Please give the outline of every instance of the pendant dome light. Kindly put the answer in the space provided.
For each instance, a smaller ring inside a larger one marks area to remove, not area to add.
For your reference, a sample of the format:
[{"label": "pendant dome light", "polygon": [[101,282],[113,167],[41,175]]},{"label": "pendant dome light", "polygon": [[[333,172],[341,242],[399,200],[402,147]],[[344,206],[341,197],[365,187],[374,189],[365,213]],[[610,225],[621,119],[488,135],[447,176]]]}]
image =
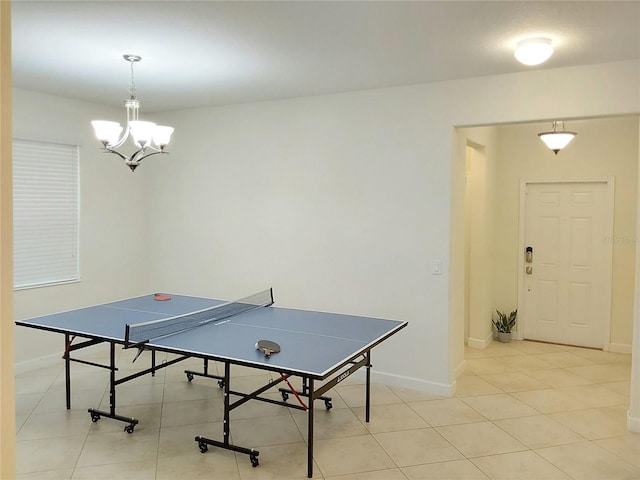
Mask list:
[{"label": "pendant dome light", "polygon": [[576,132],[568,131],[564,130],[564,121],[554,121],[552,124],[552,130],[550,131],[539,133],[538,135],[548,148],[552,150],[557,155],[558,152],[569,144],[577,134]]}]

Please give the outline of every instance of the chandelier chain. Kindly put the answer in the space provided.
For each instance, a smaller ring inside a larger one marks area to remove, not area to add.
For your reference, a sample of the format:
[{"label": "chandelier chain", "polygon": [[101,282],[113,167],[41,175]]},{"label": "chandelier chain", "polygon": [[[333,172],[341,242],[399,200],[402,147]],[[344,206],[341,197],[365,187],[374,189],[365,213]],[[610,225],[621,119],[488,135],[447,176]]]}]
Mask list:
[{"label": "chandelier chain", "polygon": [[136,63],[132,61],[130,62],[131,80],[131,84],[129,92],[131,96],[132,100],[136,98],[136,90],[134,74],[134,63]]}]

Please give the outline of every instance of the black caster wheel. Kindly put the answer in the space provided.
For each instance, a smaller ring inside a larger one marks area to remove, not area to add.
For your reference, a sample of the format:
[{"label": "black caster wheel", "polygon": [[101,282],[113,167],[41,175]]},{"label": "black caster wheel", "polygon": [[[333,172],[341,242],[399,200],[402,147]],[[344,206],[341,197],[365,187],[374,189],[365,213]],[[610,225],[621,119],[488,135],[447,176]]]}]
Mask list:
[{"label": "black caster wheel", "polygon": [[94,423],[100,420],[101,416],[99,414],[95,413],[91,413],[91,419]]},{"label": "black caster wheel", "polygon": [[132,434],[134,431],[135,424],[131,424],[124,427],[124,431],[128,433],[128,434]]},{"label": "black caster wheel", "polygon": [[188,372],[186,372],[187,379],[190,383],[192,381],[194,377],[192,373]]},{"label": "black caster wheel", "polygon": [[206,453],[208,450],[208,446],[204,441],[203,443],[202,441],[198,443],[199,448],[201,453]]},{"label": "black caster wheel", "polygon": [[289,397],[289,394],[287,392],[283,391],[281,391],[281,394],[283,401],[287,401]]},{"label": "black caster wheel", "polygon": [[257,454],[252,454],[250,455],[250,459],[252,466],[252,467],[256,468],[259,464],[259,461],[257,457]]},{"label": "black caster wheel", "polygon": [[332,409],[333,406],[331,401],[330,400],[326,400],[325,403],[325,407],[327,411]]}]

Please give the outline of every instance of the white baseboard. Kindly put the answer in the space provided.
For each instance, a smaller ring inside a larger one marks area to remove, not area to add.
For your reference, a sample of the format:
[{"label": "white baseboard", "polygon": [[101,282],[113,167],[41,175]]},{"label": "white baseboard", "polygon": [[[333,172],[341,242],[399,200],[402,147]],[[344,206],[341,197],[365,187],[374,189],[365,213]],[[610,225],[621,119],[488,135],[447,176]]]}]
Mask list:
[{"label": "white baseboard", "polygon": [[493,332],[483,339],[479,339],[471,337],[467,337],[467,345],[472,348],[476,348],[481,349],[487,348],[493,341]]},{"label": "white baseboard", "polygon": [[640,417],[635,417],[631,416],[631,412],[629,410],[627,413],[627,429],[632,432],[640,433]]},{"label": "white baseboard", "polygon": [[454,370],[454,378],[459,378],[465,370],[466,366],[466,360],[462,360]]},{"label": "white baseboard", "polygon": [[[479,339],[468,337],[466,342],[468,346],[473,348],[482,349],[488,347],[493,341],[493,336],[491,335],[483,339]],[[632,354],[632,344],[609,343],[608,348],[604,349],[613,353]]]},{"label": "white baseboard", "polygon": [[21,362],[17,362],[14,366],[14,374],[17,375],[29,373],[29,372],[53,366],[63,366],[63,362],[59,353],[56,353]]},{"label": "white baseboard", "polygon": [[456,383],[448,384],[427,381],[415,378],[381,372],[371,371],[371,378],[372,382],[381,383],[385,385],[411,389],[429,394],[434,396],[449,397],[455,393]]},{"label": "white baseboard", "polygon": [[617,353],[630,354],[632,353],[632,346],[631,344],[627,344],[609,343],[609,348],[608,350],[613,353]]},{"label": "white baseboard", "polygon": [[[371,370],[371,378],[372,382],[380,383],[385,385],[416,390],[436,396],[449,397],[455,393],[456,387],[456,382],[448,384],[427,381],[420,379],[382,372]],[[17,375],[28,373],[35,370],[55,366],[63,367],[63,362],[59,353],[57,353],[14,364],[14,373]],[[365,377],[365,369],[361,369],[353,374],[352,376],[361,380]],[[456,379],[464,370],[465,362],[463,360],[456,369]]]}]

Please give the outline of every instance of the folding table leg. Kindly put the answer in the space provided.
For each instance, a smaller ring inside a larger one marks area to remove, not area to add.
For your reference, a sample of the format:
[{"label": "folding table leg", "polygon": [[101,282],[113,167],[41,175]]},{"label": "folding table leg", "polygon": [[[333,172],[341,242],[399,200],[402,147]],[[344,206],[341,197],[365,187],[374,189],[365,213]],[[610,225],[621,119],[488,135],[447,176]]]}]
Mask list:
[{"label": "folding table leg", "polygon": [[308,387],[309,391],[308,392],[310,401],[309,402],[307,414],[308,416],[308,433],[307,437],[308,441],[308,474],[308,478],[313,478],[313,452],[314,424],[314,379],[309,379]]},{"label": "folding table leg", "polygon": [[65,364],[65,372],[66,394],[66,407],[68,411],[71,407],[71,387],[70,364],[70,356],[68,351],[70,343],[70,335],[67,333],[65,333],[65,352],[64,356]]},{"label": "folding table leg", "polygon": [[110,342],[110,388],[109,397],[110,405],[109,412],[106,412],[91,408],[87,410],[90,413],[92,421],[96,422],[103,416],[128,423],[129,424],[123,428],[128,433],[133,433],[135,426],[140,422],[136,419],[131,417],[127,417],[116,414],[116,372],[117,370],[115,358],[115,342]]},{"label": "folding table leg", "polygon": [[365,421],[368,423],[370,420],[370,372],[371,368],[370,357],[370,350],[366,354],[367,361],[365,366],[366,370],[366,394]]},{"label": "folding table leg", "polygon": [[196,436],[195,439],[201,452],[204,453],[208,451],[208,445],[212,445],[221,448],[249,455],[252,466],[256,468],[259,464],[258,456],[260,452],[253,449],[237,446],[230,443],[230,413],[231,409],[230,398],[230,362],[226,360],[224,376],[222,380],[224,383],[224,409],[223,432],[223,441],[221,442],[201,436]]}]

